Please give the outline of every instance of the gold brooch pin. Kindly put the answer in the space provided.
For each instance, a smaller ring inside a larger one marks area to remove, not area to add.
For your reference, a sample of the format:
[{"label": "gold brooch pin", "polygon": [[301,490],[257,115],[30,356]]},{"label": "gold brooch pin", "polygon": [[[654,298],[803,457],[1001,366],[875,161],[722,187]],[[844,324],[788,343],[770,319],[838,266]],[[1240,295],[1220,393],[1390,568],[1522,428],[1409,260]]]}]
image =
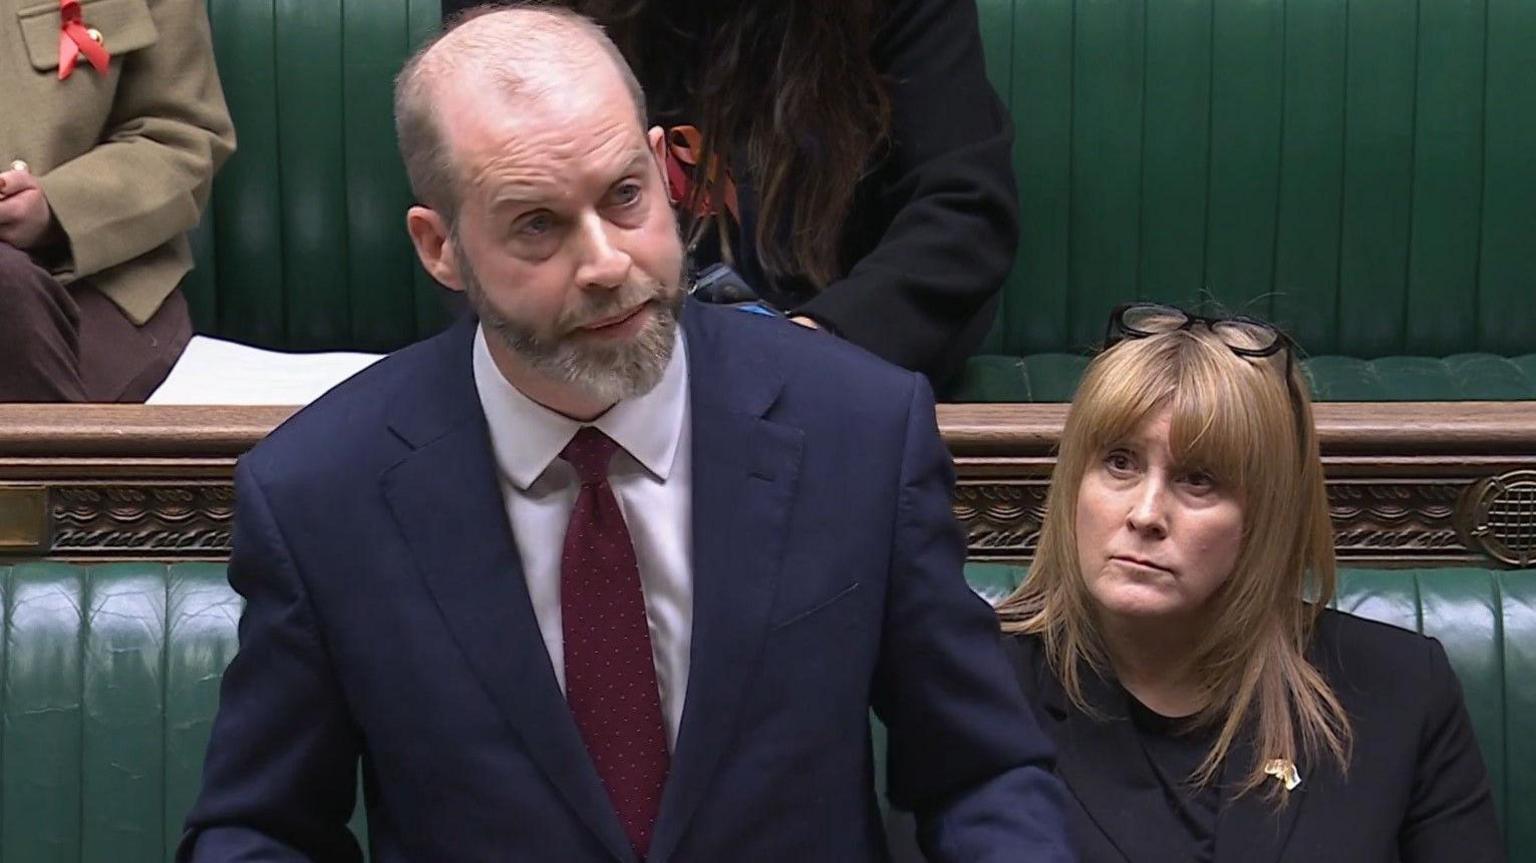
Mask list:
[{"label": "gold brooch pin", "polygon": [[1300,785],[1301,779],[1294,763],[1287,759],[1272,759],[1264,764],[1263,772],[1281,781],[1287,793]]}]

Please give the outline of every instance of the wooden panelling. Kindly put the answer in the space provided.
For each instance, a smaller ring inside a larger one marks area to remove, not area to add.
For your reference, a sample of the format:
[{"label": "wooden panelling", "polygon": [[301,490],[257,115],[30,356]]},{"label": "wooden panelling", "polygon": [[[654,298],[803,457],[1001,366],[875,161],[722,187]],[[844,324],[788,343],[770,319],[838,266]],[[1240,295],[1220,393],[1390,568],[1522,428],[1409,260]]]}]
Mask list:
[{"label": "wooden panelling", "polygon": [[[46,493],[47,537],[38,547],[0,549],[0,555],[71,558],[220,558],[226,555],[233,504],[231,478],[235,459],[291,413],[291,408],[0,405],[0,492],[34,501],[39,487]],[[1315,406],[1340,559],[1352,563],[1408,565],[1457,561],[1512,565],[1536,564],[1536,402],[1439,402],[1431,403],[1325,403]],[[972,558],[1025,561],[1032,555],[1066,404],[1014,405],[940,405],[939,424],[957,465],[956,514],[967,533]],[[20,525],[0,525],[2,534]]]}]

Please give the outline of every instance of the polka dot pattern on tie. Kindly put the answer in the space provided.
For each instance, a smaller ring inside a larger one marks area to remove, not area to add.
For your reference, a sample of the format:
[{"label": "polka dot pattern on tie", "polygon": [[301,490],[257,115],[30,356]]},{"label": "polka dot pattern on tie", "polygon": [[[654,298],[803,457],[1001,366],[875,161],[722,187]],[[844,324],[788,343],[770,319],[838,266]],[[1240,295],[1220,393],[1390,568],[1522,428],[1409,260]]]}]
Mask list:
[{"label": "polka dot pattern on tie", "polygon": [[561,604],[567,701],[580,734],[631,844],[642,858],[646,854],[670,763],[642,588],[631,538],[608,480],[608,468],[619,445],[595,427],[583,427],[561,454],[575,469],[582,484],[566,531],[561,566]]}]

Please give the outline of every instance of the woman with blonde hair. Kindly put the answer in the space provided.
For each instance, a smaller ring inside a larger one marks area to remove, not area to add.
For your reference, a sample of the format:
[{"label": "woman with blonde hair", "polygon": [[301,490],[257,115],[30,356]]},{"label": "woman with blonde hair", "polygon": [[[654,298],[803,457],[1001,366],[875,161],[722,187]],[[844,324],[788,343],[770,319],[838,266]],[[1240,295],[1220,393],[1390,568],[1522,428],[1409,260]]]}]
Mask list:
[{"label": "woman with blonde hair", "polygon": [[1335,564],[1322,468],[1309,398],[1289,338],[1269,324],[1246,318],[1209,319],[1166,306],[1131,304],[1114,310],[1102,353],[1089,365],[1066,420],[1038,549],[1028,580],[998,608],[1015,668],[1039,720],[1059,746],[1058,770],[1069,788],[1068,827],[1084,861],[1495,861],[1504,859],[1490,788],[1455,676],[1436,640],[1326,609],[1335,589]]}]

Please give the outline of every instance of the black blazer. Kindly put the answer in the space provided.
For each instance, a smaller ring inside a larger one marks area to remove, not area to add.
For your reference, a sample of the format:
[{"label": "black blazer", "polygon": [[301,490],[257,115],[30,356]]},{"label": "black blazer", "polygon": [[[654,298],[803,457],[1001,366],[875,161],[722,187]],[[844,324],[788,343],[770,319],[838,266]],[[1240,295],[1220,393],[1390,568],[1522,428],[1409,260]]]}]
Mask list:
[{"label": "black blazer", "polygon": [[[937,389],[953,378],[980,344],[996,316],[998,296],[1012,266],[1019,236],[1017,189],[1011,160],[1014,134],[1010,116],[987,78],[975,0],[880,0],[881,20],[872,49],[874,64],[889,88],[892,112],[889,144],[857,186],[852,209],[843,227],[840,252],[847,271],[819,293],[802,277],[769,278],[760,266],[749,229],[733,239],[737,268],[760,293],[779,307],[810,316],[848,340],[893,363],[926,374]],[[670,82],[642,79],[653,122],[670,125],[694,122],[692,108]],[[737,170],[742,220],[749,227],[756,224],[757,200],[751,185]],[[445,18],[485,0],[443,0]]]},{"label": "black blazer", "polygon": [[[1347,781],[1330,762],[1298,766],[1303,780],[1279,815],[1254,794],[1227,803],[1218,821],[1214,858],[1220,863],[1331,863],[1423,863],[1504,861],[1505,854],[1487,777],[1456,677],[1438,640],[1330,610],[1322,615],[1308,657],[1330,683],[1354,724],[1354,750]],[[1143,752],[1119,687],[1093,677],[1087,695],[1091,703],[1118,719],[1095,721],[1073,707],[1046,661],[1039,638],[1022,635],[1008,639],[1007,650],[1040,724],[1059,746],[1058,771],[1068,787],[1067,826],[1084,863],[1189,861],[1183,831]],[[1222,782],[1237,782],[1253,760],[1252,746],[1239,744],[1222,775]]]}]

